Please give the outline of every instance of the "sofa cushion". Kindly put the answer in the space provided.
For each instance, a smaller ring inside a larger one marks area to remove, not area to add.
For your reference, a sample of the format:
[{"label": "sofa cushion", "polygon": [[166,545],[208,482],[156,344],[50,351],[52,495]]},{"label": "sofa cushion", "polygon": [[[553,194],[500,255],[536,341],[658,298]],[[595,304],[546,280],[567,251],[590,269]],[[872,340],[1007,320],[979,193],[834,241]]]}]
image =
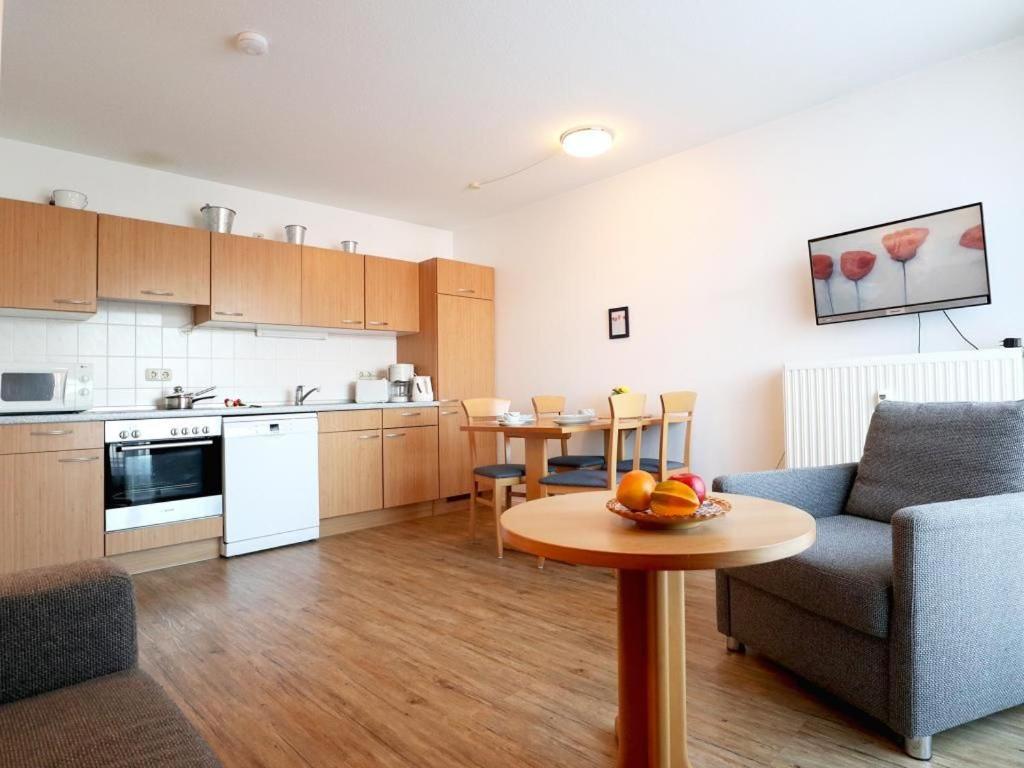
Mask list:
[{"label": "sofa cushion", "polygon": [[817,519],[817,541],[802,553],[780,561],[726,570],[729,576],[787,600],[804,609],[878,638],[887,638],[892,598],[892,555],[891,528],[888,524],[849,515],[838,515]]},{"label": "sofa cushion", "polygon": [[83,683],[0,706],[0,768],[24,768],[29,765],[50,768],[99,768],[137,766],[151,766],[163,768],[214,768],[220,764],[202,738],[154,680],[138,668],[93,679]]},{"label": "sofa cushion", "polygon": [[1024,401],[981,403],[914,403],[882,401],[876,408],[869,427],[864,451],[845,511],[852,515],[888,522],[896,511],[908,506],[1024,491]]}]

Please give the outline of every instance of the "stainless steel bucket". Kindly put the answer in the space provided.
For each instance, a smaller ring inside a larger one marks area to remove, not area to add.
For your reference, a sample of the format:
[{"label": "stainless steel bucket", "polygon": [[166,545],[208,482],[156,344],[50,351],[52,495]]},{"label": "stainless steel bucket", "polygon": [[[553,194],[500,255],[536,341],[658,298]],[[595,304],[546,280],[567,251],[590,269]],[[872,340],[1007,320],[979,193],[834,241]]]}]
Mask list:
[{"label": "stainless steel bucket", "polygon": [[353,253],[357,252],[358,245],[358,241],[350,240],[345,240],[340,242],[340,247],[342,251],[347,252]]},{"label": "stainless steel bucket", "polygon": [[286,236],[286,240],[288,243],[299,244],[303,244],[307,228],[302,225],[293,224],[284,226]]},{"label": "stainless steel bucket", "polygon": [[233,222],[236,212],[229,208],[207,204],[200,209],[202,214],[206,228],[212,232],[221,233],[231,233]]}]

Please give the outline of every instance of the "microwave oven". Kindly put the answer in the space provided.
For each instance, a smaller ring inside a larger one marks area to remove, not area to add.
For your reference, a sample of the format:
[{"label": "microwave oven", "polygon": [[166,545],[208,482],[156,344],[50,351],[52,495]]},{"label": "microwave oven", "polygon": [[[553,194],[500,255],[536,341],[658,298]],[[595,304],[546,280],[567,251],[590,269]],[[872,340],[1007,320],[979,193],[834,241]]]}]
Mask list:
[{"label": "microwave oven", "polygon": [[14,363],[0,363],[0,413],[78,412],[90,409],[93,404],[94,377],[92,364],[84,363],[53,364],[37,363],[18,364]]}]

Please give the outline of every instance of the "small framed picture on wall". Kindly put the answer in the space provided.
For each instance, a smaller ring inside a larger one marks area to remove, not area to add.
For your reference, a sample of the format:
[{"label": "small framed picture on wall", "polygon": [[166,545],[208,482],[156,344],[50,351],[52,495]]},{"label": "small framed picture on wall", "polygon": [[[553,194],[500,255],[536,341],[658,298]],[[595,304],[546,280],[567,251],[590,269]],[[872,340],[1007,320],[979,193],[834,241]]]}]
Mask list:
[{"label": "small framed picture on wall", "polygon": [[630,334],[629,325],[629,309],[627,306],[608,309],[609,339],[619,339],[628,338]]}]

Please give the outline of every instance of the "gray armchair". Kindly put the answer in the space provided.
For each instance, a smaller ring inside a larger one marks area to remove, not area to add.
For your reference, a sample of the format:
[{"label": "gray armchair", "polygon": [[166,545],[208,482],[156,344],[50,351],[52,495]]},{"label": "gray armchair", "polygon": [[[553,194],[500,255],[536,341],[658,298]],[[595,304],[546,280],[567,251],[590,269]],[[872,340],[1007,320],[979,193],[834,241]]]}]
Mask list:
[{"label": "gray armchair", "polygon": [[817,542],[808,550],[784,561],[717,572],[718,626],[733,651],[748,645],[888,725],[904,738],[908,755],[928,760],[933,734],[1024,702],[1024,401],[1013,403],[880,404],[874,414],[860,464],[732,475],[715,479],[714,490],[775,499],[803,508],[817,519]]},{"label": "gray armchair", "polygon": [[44,568],[0,577],[0,768],[47,766],[54,768],[95,768],[139,766],[169,768],[216,768],[220,765],[204,741],[157,683],[137,667],[135,611],[132,580],[123,570],[100,560],[56,568]]}]

